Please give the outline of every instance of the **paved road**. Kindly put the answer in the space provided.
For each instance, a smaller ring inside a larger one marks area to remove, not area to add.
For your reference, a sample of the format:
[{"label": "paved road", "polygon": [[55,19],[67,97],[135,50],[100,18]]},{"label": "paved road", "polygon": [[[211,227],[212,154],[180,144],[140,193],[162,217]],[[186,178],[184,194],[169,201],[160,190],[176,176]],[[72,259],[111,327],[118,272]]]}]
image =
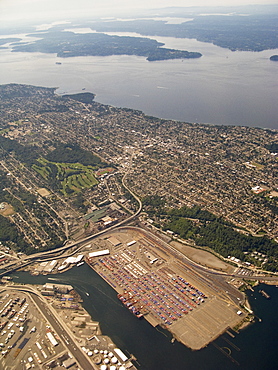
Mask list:
[{"label": "paved road", "polygon": [[87,237],[74,242],[69,242],[62,246],[53,250],[48,250],[50,251],[36,253],[25,257],[24,259],[11,262],[3,266],[0,270],[4,270],[0,273],[0,277],[5,275],[8,273],[23,267],[23,265],[31,263],[31,262],[43,260],[52,259],[58,256],[62,258],[63,252],[67,250],[72,248],[77,247],[71,254],[67,255],[67,257],[76,253],[84,246],[84,243],[89,242],[95,238],[101,235],[111,231],[116,228],[120,228],[123,225],[131,221],[139,215],[142,209],[142,203],[140,199],[132,192],[130,191],[123,180],[123,185],[131,194],[137,201],[139,205],[138,210],[132,215],[126,219],[114,225],[95,234],[91,235]]},{"label": "paved road", "polygon": [[251,275],[245,276],[241,274],[229,274],[224,272],[216,271],[207,267],[205,267],[197,263],[190,259],[185,255],[177,249],[150,231],[139,227],[133,226],[127,226],[129,225],[121,227],[133,230],[132,229],[138,232],[145,234],[155,242],[161,244],[164,248],[169,250],[173,254],[180,259],[184,261],[192,267],[202,271],[207,274],[216,275],[226,277],[231,277],[244,279],[248,280],[271,281],[278,281],[278,275],[271,276],[271,273],[263,275]]},{"label": "paved road", "polygon": [[80,365],[84,370],[90,369],[94,369],[93,365],[91,363],[87,358],[83,351],[78,347],[77,346],[64,328],[59,321],[51,312],[48,307],[46,308],[44,303],[34,294],[33,293],[33,298],[37,305],[44,314],[46,318],[49,322],[53,328],[54,330],[59,336],[64,343],[67,348],[72,354]]},{"label": "paved road", "polygon": [[56,333],[58,334],[68,351],[72,354],[83,370],[97,369],[89,360],[84,352],[76,345],[74,341],[68,333],[68,330],[65,330],[63,323],[57,318],[57,314],[55,314],[47,304],[41,301],[40,297],[34,292],[30,289],[19,286],[12,286],[12,289],[16,289],[26,291],[32,294],[32,297],[38,307],[47,320],[53,328]]}]

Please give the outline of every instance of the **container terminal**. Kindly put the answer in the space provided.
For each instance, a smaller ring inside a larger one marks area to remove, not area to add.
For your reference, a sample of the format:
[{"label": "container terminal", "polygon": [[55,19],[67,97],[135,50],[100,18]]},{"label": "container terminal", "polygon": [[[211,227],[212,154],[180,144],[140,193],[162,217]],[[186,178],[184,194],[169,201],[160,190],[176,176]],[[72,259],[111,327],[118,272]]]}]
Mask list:
[{"label": "container terminal", "polygon": [[[108,236],[95,240],[85,258],[86,263],[92,268],[109,284],[117,291],[119,299],[129,312],[139,319],[145,318],[152,326],[160,325],[170,331],[175,339],[192,349],[197,350],[204,347],[228,329],[237,325],[247,316],[238,303],[233,300],[220,284],[218,285],[199,272],[195,271],[191,266],[178,259],[171,251],[154,239],[138,231],[125,229],[120,231],[115,231]],[[233,287],[229,287],[230,292],[241,294]]]}]

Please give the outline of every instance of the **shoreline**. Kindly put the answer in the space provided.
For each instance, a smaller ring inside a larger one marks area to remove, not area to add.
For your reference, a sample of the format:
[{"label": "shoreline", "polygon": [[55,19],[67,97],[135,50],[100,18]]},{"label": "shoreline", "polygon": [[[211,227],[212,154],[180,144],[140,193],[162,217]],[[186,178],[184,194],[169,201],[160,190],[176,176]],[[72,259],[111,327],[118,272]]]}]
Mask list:
[{"label": "shoreline", "polygon": [[[137,310],[154,327],[159,326],[171,333],[173,338],[192,350],[199,350],[203,348],[227,331],[227,329],[238,325],[248,315],[241,311],[239,306],[226,296],[225,298],[200,280],[199,274],[193,271],[185,273],[179,264],[171,263],[164,267],[166,252],[161,245],[150,247],[147,243],[147,236],[133,231],[132,236],[123,236],[119,233],[114,232],[110,239],[121,241],[120,245],[114,249],[110,247],[110,255],[98,257],[85,257],[86,264],[92,269],[121,296],[120,300],[127,309],[133,313]],[[147,250],[151,257],[157,255],[157,265],[148,268],[145,264],[149,263],[144,256]],[[134,238],[131,246],[124,247],[121,238],[129,239]],[[191,295],[194,291],[196,297],[200,291],[205,292],[204,298],[199,297],[199,301]],[[183,288],[184,282],[188,285],[189,289]],[[152,243],[160,243],[153,240]],[[229,299],[229,305],[227,305],[227,299]],[[176,299],[182,303],[177,303]],[[161,290],[160,286],[165,287]]]},{"label": "shoreline", "polygon": [[[242,330],[248,326],[252,323],[252,320],[248,321],[243,320],[239,325],[239,326],[236,330],[232,329],[237,327],[238,326],[229,327],[225,328],[222,332],[216,334],[215,336],[211,337],[210,341],[202,346],[197,348],[191,348],[188,344],[183,341],[177,336],[168,328],[159,322],[151,313],[148,313],[143,315],[143,317],[150,325],[154,327],[154,328],[159,326],[163,329],[168,331],[172,336],[172,342],[177,341],[184,345],[193,351],[197,351],[207,347],[207,346],[213,342],[219,337],[228,331],[231,330],[238,332]],[[94,271],[111,287],[119,294],[121,294],[121,289],[117,288],[115,285],[110,282],[110,280],[105,277],[105,275],[96,270],[87,260],[86,264]]]},{"label": "shoreline", "polygon": [[[133,355],[128,354],[128,358],[118,347],[109,336],[102,334],[100,327],[100,323],[94,320],[82,304],[83,302],[80,296],[71,285],[53,284],[53,294],[49,294],[51,284],[49,284],[48,290],[44,290],[46,285],[34,284],[22,284],[23,289],[14,283],[13,284],[4,286],[2,292],[11,290],[13,292],[22,290],[24,294],[28,295],[41,314],[44,320],[48,321],[45,311],[50,315],[52,313],[54,319],[59,322],[68,336],[67,338],[50,323],[52,329],[59,339],[59,342],[63,342],[66,349],[73,357],[76,361],[80,361],[75,356],[76,352],[73,352],[67,347],[70,337],[74,344],[74,351],[79,347],[79,351],[83,352],[83,356],[93,369],[101,369],[105,364],[109,363],[117,365],[117,369],[122,366],[126,369],[137,370],[136,366],[130,361],[137,360]],[[41,300],[41,306],[38,304],[37,299]],[[83,365],[81,369],[88,370]],[[108,363],[106,358],[110,358]]]}]

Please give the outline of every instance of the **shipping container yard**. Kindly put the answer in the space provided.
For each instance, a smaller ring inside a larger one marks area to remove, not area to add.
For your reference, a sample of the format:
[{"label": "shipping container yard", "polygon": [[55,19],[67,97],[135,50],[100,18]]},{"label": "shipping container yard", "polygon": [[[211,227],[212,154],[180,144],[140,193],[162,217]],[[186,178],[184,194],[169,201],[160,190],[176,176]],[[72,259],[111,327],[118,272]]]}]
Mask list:
[{"label": "shipping container yard", "polygon": [[[139,232],[128,232],[126,228],[127,233],[115,232],[108,237],[99,240],[100,244],[106,246],[105,253],[89,253],[86,258],[86,262],[108,283],[118,292],[118,298],[127,310],[139,319],[144,318],[153,326],[159,325],[169,330],[174,338],[193,349],[199,349],[205,346],[222,333],[242,320],[238,315],[239,305],[232,301],[223,289],[215,284],[200,273],[195,271],[191,266],[176,258],[164,244]],[[92,248],[98,248],[98,241],[95,242]]]}]

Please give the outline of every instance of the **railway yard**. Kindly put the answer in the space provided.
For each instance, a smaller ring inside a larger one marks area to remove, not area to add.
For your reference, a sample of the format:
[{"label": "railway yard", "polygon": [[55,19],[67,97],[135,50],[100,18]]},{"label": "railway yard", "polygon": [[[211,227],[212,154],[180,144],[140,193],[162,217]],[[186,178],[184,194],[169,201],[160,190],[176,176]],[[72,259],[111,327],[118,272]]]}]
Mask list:
[{"label": "railway yard", "polygon": [[210,342],[228,329],[238,325],[247,316],[239,305],[241,293],[224,282],[220,284],[210,279],[203,273],[193,268],[190,264],[177,257],[167,244],[139,231],[125,229],[115,231],[104,238],[96,239],[91,247],[95,251],[88,254],[86,260],[89,265],[118,292],[118,297],[127,309],[138,318],[144,317],[153,326],[161,325],[169,330],[175,339],[192,349],[196,350],[206,346]]}]

